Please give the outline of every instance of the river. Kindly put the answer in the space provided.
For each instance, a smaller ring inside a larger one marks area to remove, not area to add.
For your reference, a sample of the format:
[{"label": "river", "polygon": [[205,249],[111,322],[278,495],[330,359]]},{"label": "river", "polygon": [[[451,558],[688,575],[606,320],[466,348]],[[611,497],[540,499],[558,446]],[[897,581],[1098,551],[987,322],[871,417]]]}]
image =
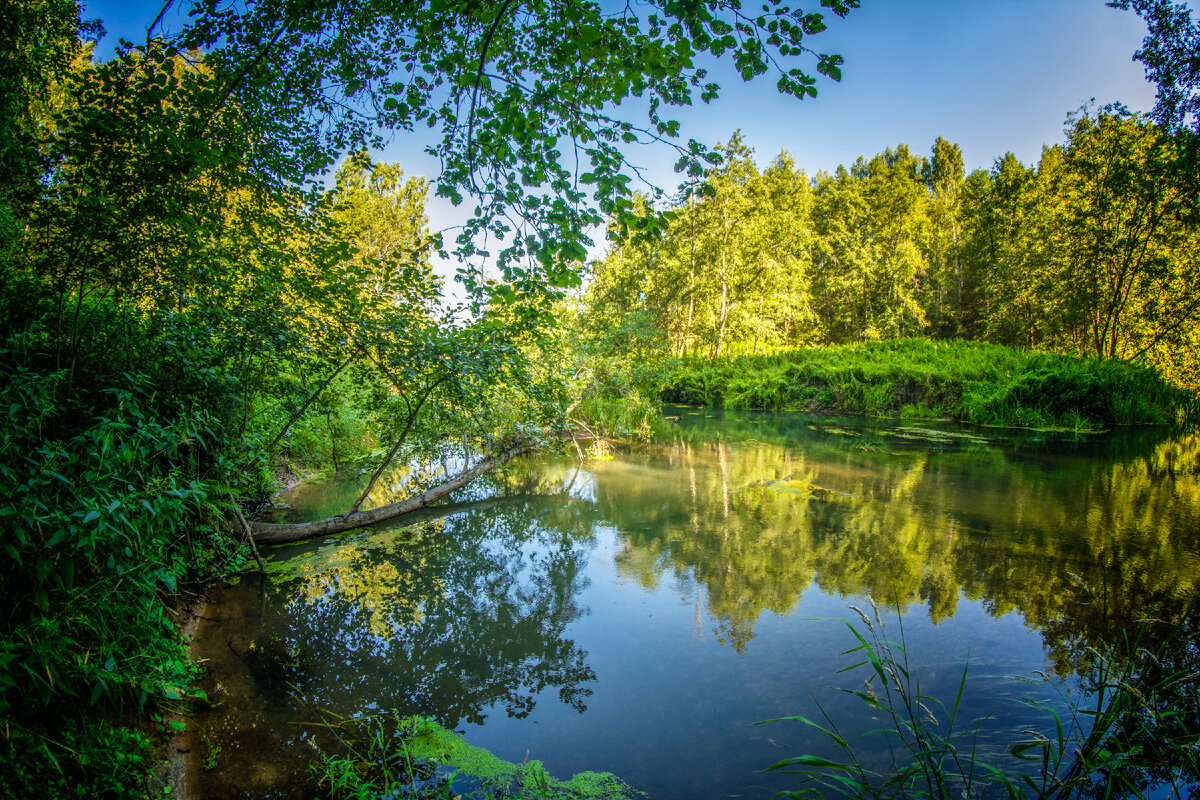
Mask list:
[{"label": "river", "polygon": [[[1050,714],[1023,701],[1033,699],[1065,715],[1079,698],[1092,663],[1087,647],[1135,629],[1140,618],[1177,613],[1195,595],[1200,573],[1200,442],[1194,434],[1149,430],[1078,436],[891,421],[667,408],[675,430],[659,442],[616,448],[608,458],[539,457],[513,463],[503,475],[466,489],[459,512],[373,533],[272,550],[267,585],[252,576],[214,593],[196,637],[214,709],[197,715],[192,727],[194,795],[206,797],[300,797],[314,793],[309,766],[322,732],[314,723],[387,709],[429,715],[506,760],[538,759],[557,777],[587,770],[610,771],[655,799],[765,797],[799,786],[796,778],[761,772],[775,761],[804,753],[835,757],[829,738],[799,722],[756,722],[787,715],[829,716],[847,736],[879,726],[867,704],[838,688],[861,689],[865,672],[838,673],[862,659],[847,622],[868,633],[858,611],[899,642],[924,693],[952,703],[967,666],[960,720],[983,718],[980,752],[994,763],[1025,728],[1052,726]],[[358,484],[347,480],[301,487],[287,496],[293,519],[314,519],[347,508]],[[867,738],[857,745],[866,765],[884,769],[888,756],[883,740]]]}]

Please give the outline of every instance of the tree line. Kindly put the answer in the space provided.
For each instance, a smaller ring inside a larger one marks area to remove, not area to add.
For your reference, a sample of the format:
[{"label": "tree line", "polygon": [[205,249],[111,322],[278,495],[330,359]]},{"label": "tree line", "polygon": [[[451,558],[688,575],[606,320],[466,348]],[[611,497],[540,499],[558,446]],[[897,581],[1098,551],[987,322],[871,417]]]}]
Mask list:
[{"label": "tree line", "polygon": [[834,171],[808,175],[785,150],[762,168],[738,131],[717,149],[723,160],[705,179],[688,179],[664,210],[671,223],[661,236],[616,233],[609,255],[594,265],[584,304],[593,327],[611,328],[617,316],[648,313],[671,351],[680,356],[767,351],[785,347],[911,337],[958,338],[1152,364],[1177,383],[1200,388],[1200,293],[1200,191],[1196,135],[1185,129],[1170,133],[1144,116],[1110,107],[1083,109],[1069,117],[1065,142],[1045,147],[1037,164],[1025,165],[1009,152],[988,168],[965,173],[961,148],[939,136],[927,156],[901,145]]}]

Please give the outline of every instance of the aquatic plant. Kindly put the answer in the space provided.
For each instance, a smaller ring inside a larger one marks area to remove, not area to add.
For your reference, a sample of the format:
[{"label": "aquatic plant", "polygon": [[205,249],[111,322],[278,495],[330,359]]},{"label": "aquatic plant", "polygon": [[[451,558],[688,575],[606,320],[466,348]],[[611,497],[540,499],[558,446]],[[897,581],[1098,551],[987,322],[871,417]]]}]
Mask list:
[{"label": "aquatic plant", "polygon": [[[959,716],[970,664],[964,665],[955,697],[950,706],[922,691],[919,675],[911,669],[903,643],[887,640],[877,606],[871,600],[872,616],[853,606],[866,630],[866,636],[851,621],[844,622],[859,644],[845,652],[864,658],[842,672],[868,667],[868,674],[860,689],[844,689],[878,713],[886,727],[872,730],[856,741],[841,734],[837,721],[817,702],[823,723],[800,716],[779,717],[757,723],[795,721],[817,730],[836,745],[845,758],[844,762],[813,755],[797,755],[772,764],[767,770],[801,777],[802,789],[785,794],[790,797],[823,797],[827,795],[878,798],[921,796],[944,798],[974,797],[990,771],[979,763],[980,719],[960,726]],[[887,752],[890,757],[884,770],[869,768],[863,757],[867,749],[858,742],[882,738],[884,743],[870,749]]]},{"label": "aquatic plant", "polygon": [[639,794],[611,773],[582,772],[565,781],[552,777],[538,760],[517,763],[506,761],[483,749],[467,743],[462,736],[425,717],[382,714],[362,719],[350,735],[341,736],[348,749],[346,755],[329,757],[319,768],[334,800],[353,798],[436,798],[469,797],[485,800],[628,800]]},{"label": "aquatic plant", "polygon": [[[1177,621],[1144,620],[1134,632],[1120,632],[1106,645],[1082,647],[1090,661],[1084,702],[1067,698],[1065,715],[1043,700],[1025,700],[1046,713],[1052,726],[1049,734],[1029,728],[1002,754],[982,746],[987,717],[960,724],[959,717],[970,664],[964,665],[957,692],[950,706],[922,691],[919,675],[910,668],[901,625],[899,643],[885,637],[885,624],[873,600],[871,616],[852,605],[866,631],[845,620],[858,644],[844,654],[863,658],[842,672],[867,668],[868,675],[861,689],[842,689],[867,704],[883,721],[883,726],[855,739],[848,739],[818,701],[822,723],[802,716],[779,717],[762,722],[796,721],[820,732],[842,754],[838,759],[809,755],[794,756],[774,763],[766,770],[800,777],[801,787],[784,795],[792,798],[838,796],[858,798],[959,798],[999,796],[1017,800],[1082,797],[1142,797],[1153,791],[1160,795],[1169,789],[1172,797],[1196,796],[1200,779],[1200,659],[1195,636],[1199,606],[1195,600]],[[867,752],[887,752],[886,766],[881,769],[867,767]]]}]

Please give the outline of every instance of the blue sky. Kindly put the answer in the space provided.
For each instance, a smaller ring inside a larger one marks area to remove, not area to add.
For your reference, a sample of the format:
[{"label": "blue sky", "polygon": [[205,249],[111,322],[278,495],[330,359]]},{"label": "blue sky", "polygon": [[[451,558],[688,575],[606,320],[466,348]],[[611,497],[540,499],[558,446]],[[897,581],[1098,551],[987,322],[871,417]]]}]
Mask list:
[{"label": "blue sky", "polygon": [[[684,136],[712,143],[725,140],[739,127],[762,165],[786,148],[809,173],[850,163],[859,155],[869,156],[902,142],[925,154],[939,134],[962,146],[967,170],[987,166],[1010,149],[1025,163],[1035,162],[1043,145],[1062,141],[1065,116],[1094,97],[1100,105],[1118,100],[1134,110],[1150,110],[1155,92],[1132,57],[1146,32],[1143,22],[1134,13],[1107,8],[1103,0],[862,0],[862,7],[841,20],[828,14],[830,29],[810,39],[812,48],[846,57],[841,83],[821,79],[818,98],[801,101],[779,96],[771,79],[747,83],[719,69],[712,76],[723,85],[723,97],[713,105],[693,107],[680,114]],[[100,49],[108,52],[119,36],[140,39],[162,4],[114,0],[92,0],[85,5],[85,16],[100,16],[109,32]],[[430,174],[438,165],[421,153],[424,142],[408,137],[393,143],[381,156],[399,162],[408,174]],[[629,154],[663,188],[674,188],[673,158],[666,150],[647,148]],[[436,228],[453,223],[457,210],[431,198],[430,217]]]}]

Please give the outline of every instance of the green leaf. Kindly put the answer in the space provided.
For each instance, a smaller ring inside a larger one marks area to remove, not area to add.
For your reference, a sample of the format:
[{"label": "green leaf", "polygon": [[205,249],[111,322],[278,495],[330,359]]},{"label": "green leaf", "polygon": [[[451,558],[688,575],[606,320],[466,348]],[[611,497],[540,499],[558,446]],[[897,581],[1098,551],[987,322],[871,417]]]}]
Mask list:
[{"label": "green leaf", "polygon": [[850,771],[852,766],[820,757],[808,755],[803,755],[784,759],[767,767],[765,771],[783,771],[797,766],[814,767],[844,771]]}]

